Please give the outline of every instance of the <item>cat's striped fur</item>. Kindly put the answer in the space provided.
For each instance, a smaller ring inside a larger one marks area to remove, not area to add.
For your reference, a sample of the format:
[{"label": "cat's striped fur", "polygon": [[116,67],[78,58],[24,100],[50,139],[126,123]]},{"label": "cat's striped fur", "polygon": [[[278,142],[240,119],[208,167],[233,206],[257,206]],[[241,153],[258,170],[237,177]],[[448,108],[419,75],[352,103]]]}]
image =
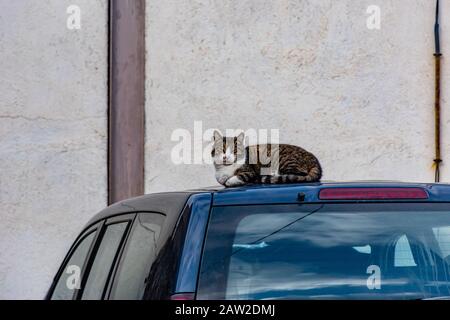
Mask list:
[{"label": "cat's striped fur", "polygon": [[322,174],[321,166],[317,158],[309,152],[297,146],[284,144],[264,144],[244,147],[244,133],[236,137],[223,137],[217,130],[214,134],[214,142],[212,154],[216,171],[216,178],[218,182],[225,186],[230,187],[256,183],[271,184],[312,182],[320,181]]}]

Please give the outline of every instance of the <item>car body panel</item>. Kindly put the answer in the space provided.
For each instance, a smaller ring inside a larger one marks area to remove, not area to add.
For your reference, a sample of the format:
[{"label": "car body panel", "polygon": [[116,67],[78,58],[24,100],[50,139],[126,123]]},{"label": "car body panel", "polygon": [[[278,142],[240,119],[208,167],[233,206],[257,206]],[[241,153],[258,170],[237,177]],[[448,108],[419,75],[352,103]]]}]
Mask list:
[{"label": "car body panel", "polygon": [[205,193],[191,196],[187,205],[190,207],[190,212],[189,223],[185,237],[185,240],[180,260],[176,285],[174,292],[179,293],[194,292],[196,289],[198,276],[206,231],[210,213],[212,196],[213,195]]}]

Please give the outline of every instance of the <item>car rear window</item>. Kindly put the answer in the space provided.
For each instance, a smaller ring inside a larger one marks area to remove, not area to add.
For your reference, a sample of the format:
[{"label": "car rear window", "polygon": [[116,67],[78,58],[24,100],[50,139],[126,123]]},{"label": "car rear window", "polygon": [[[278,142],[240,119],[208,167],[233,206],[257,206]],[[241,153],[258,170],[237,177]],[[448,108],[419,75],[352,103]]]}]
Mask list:
[{"label": "car rear window", "polygon": [[315,204],[215,207],[212,211],[202,261],[197,295],[197,299],[423,299],[450,296],[450,204],[428,203],[383,203],[348,204]]}]

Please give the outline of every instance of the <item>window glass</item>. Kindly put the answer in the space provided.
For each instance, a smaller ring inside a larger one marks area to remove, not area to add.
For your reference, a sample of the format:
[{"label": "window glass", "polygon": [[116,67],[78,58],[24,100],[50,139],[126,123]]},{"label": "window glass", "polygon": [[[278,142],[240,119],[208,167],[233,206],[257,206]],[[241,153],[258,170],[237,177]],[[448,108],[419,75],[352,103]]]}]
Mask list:
[{"label": "window glass", "polygon": [[406,235],[404,235],[400,237],[395,246],[394,266],[397,267],[413,267],[417,266],[414,260],[413,254],[410,246],[409,241]]},{"label": "window glass", "polygon": [[112,291],[110,295],[110,299],[127,300],[134,300],[141,299],[145,288],[145,281],[149,273],[152,264],[156,257],[157,251],[156,249],[158,240],[164,220],[164,216],[159,214],[149,214],[141,213],[136,218],[119,266],[116,274]]},{"label": "window glass", "polygon": [[97,300],[102,299],[105,286],[119,248],[122,239],[127,226],[129,222],[124,222],[113,224],[107,226],[100,245],[97,251],[96,256],[91,268],[82,296],[82,300]]},{"label": "window glass", "polygon": [[200,274],[197,299],[417,299],[450,296],[450,262],[444,248],[448,248],[450,219],[448,204],[391,204],[357,204],[287,205],[219,207],[213,209],[208,230]]},{"label": "window glass", "polygon": [[448,260],[450,263],[450,227],[441,227],[437,228],[434,228],[433,231],[441,251],[444,258]]},{"label": "window glass", "polygon": [[60,277],[54,290],[51,299],[54,300],[71,300],[76,289],[80,288],[82,270],[91,246],[94,240],[96,232],[92,231],[91,233],[84,237],[84,239],[78,244],[76,248],[65,267],[63,272]]}]

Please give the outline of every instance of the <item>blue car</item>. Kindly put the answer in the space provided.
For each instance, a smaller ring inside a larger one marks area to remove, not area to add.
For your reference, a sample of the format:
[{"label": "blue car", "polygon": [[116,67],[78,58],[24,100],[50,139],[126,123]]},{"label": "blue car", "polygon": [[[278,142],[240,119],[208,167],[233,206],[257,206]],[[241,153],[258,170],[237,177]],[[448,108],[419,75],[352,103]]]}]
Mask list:
[{"label": "blue car", "polygon": [[450,185],[373,182],[355,183],[324,183],[285,185],[256,185],[226,189],[217,188],[147,195],[121,202],[107,208],[92,218],[76,240],[63,262],[47,295],[47,299],[126,300],[182,300],[337,299],[444,299],[450,296]]}]

